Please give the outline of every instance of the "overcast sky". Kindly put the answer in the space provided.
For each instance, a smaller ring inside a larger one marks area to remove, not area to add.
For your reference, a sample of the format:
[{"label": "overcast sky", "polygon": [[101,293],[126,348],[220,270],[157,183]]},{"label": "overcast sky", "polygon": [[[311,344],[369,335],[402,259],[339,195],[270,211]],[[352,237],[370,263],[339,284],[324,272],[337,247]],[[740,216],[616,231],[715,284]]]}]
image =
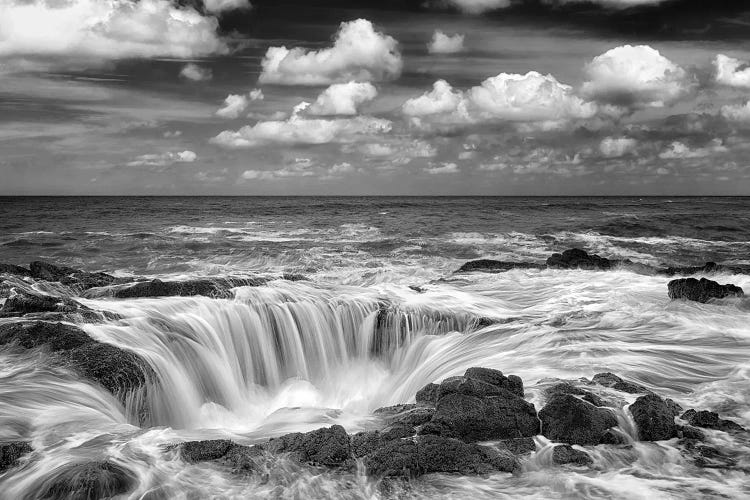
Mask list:
[{"label": "overcast sky", "polygon": [[750,9],[743,0],[400,0],[342,1],[227,0],[0,0],[0,194],[406,194],[589,195],[612,194],[750,194]]}]

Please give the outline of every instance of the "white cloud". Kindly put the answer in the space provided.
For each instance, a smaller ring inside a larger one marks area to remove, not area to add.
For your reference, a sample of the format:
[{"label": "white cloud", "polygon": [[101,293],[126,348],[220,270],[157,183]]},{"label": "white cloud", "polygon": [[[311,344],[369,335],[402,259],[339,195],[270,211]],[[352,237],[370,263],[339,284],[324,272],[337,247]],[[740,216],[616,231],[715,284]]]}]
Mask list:
[{"label": "white cloud", "polygon": [[346,162],[335,164],[328,170],[329,175],[341,175],[355,172],[356,170],[350,163]]},{"label": "white cloud", "polygon": [[263,100],[266,98],[265,97],[261,89],[254,89],[250,91],[249,96],[250,100],[253,101],[259,100]]},{"label": "white cloud", "polygon": [[320,94],[316,100],[307,110],[309,114],[318,116],[337,115],[353,115],[357,114],[359,106],[374,99],[377,95],[377,89],[371,84],[366,82],[360,83],[352,81],[347,83],[333,84]]},{"label": "white cloud", "polygon": [[229,94],[225,99],[223,107],[216,111],[214,115],[228,119],[234,119],[240,116],[247,108],[251,101],[259,100],[263,100],[264,98],[262,91],[258,89],[254,89],[246,95]]},{"label": "white cloud", "polygon": [[310,50],[302,48],[269,47],[262,62],[262,72],[258,81],[267,84],[296,85],[322,85],[352,81],[382,81],[393,80],[400,75],[403,63],[396,39],[376,31],[370,21],[362,19],[341,23],[332,47],[319,50]]},{"label": "white cloud", "polygon": [[101,61],[119,59],[164,56],[183,58],[227,52],[228,48],[217,34],[218,22],[214,17],[202,15],[191,7],[177,7],[168,0],[78,0],[55,1],[35,0],[4,0],[0,5],[0,58],[41,58],[54,65],[62,65],[68,60]]},{"label": "white cloud", "polygon": [[448,3],[466,13],[473,14],[480,14],[488,11],[510,7],[511,3],[511,0],[447,0]]},{"label": "white cloud", "polygon": [[691,83],[687,73],[680,67],[649,46],[637,46],[625,45],[610,50],[592,60],[585,69],[588,79],[583,85],[582,89],[585,96],[606,103],[626,108],[651,107],[662,107],[678,100],[683,97],[690,91]]},{"label": "white cloud", "polygon": [[708,146],[701,148],[691,148],[687,145],[678,141],[673,142],[668,148],[658,155],[662,159],[670,160],[677,159],[687,159],[704,158],[716,153],[723,153],[728,151],[721,139],[714,139]]},{"label": "white cloud", "polygon": [[212,71],[208,68],[204,68],[193,63],[189,63],[182,68],[179,74],[180,77],[193,81],[207,81],[212,79]]},{"label": "white cloud", "polygon": [[750,89],[750,64],[741,61],[722,54],[716,56],[713,62],[716,72],[715,76],[717,83],[733,87]]},{"label": "white cloud", "polygon": [[460,52],[464,50],[464,35],[460,34],[448,35],[439,30],[435,30],[431,41],[428,45],[428,52],[432,54],[451,54]]},{"label": "white cloud", "polygon": [[180,152],[168,152],[160,154],[147,154],[138,156],[132,161],[127,163],[127,166],[133,167],[142,166],[154,166],[159,167],[171,165],[177,163],[192,163],[197,159],[197,155],[192,151],[187,150]]},{"label": "white cloud", "polygon": [[468,115],[465,109],[466,103],[462,91],[455,91],[449,83],[444,80],[439,80],[434,83],[431,91],[427,92],[421,96],[407,100],[402,106],[402,110],[406,115],[419,117],[421,116],[447,114],[459,114],[463,116]]},{"label": "white cloud", "polygon": [[252,8],[249,0],[204,0],[204,5],[207,11],[213,13],[218,13],[235,10],[246,9]]},{"label": "white cloud", "polygon": [[750,101],[749,101],[743,105],[726,105],[721,108],[721,115],[728,120],[738,122],[750,122]]},{"label": "white cloud", "polygon": [[605,137],[600,144],[599,149],[603,156],[610,158],[616,158],[621,157],[634,151],[638,143],[636,139],[625,137]]},{"label": "white cloud", "polygon": [[445,163],[441,166],[437,167],[433,166],[434,167],[428,167],[424,168],[424,171],[432,175],[447,174],[457,173],[461,171],[455,163]]}]

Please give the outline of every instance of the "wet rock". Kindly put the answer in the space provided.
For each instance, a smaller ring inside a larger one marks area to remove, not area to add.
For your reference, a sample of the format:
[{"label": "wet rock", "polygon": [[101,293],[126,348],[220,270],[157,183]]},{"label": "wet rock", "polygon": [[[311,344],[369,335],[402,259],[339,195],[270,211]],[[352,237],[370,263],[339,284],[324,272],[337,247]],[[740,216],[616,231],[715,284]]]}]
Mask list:
[{"label": "wet rock", "polygon": [[180,455],[183,460],[192,463],[214,460],[223,457],[234,443],[229,440],[204,440],[184,443],[180,446]]},{"label": "wet rock", "polygon": [[736,467],[738,463],[738,459],[727,450],[723,450],[713,446],[702,444],[693,440],[684,440],[679,444],[683,445],[685,453],[692,458],[695,465],[702,468],[723,469],[730,469]]},{"label": "wet rock", "polygon": [[677,431],[677,437],[684,439],[696,440],[701,441],[705,439],[705,433],[699,429],[689,425],[684,426],[678,426]]},{"label": "wet rock", "polygon": [[86,290],[91,288],[111,285],[119,281],[115,277],[102,272],[94,273],[87,272],[69,267],[56,265],[41,261],[35,261],[30,264],[31,276],[36,279],[60,283],[80,291]]},{"label": "wet rock", "polygon": [[360,458],[372,453],[387,443],[389,439],[382,437],[379,431],[364,431],[355,434],[350,437],[350,450],[353,456],[357,458]]},{"label": "wet rock", "polygon": [[682,407],[677,403],[671,399],[667,398],[666,397],[665,401],[671,412],[673,416],[678,416],[684,411]]},{"label": "wet rock", "polygon": [[417,285],[409,285],[408,288],[416,292],[421,294],[426,292],[426,289]]},{"label": "wet rock", "polygon": [[11,264],[0,263],[0,274],[8,274],[22,277],[26,277],[31,276],[31,271],[23,267]]},{"label": "wet rock", "polygon": [[61,278],[80,272],[80,270],[64,266],[59,266],[49,263],[41,261],[35,261],[30,263],[30,272],[32,277],[36,279],[54,282],[59,282]]},{"label": "wet rock", "polygon": [[4,473],[7,470],[17,465],[21,457],[33,451],[33,450],[29,443],[17,441],[17,442],[0,443],[0,474]]},{"label": "wet rock", "polygon": [[729,297],[741,297],[745,295],[741,287],[730,284],[722,285],[714,281],[703,278],[699,280],[692,278],[684,278],[682,279],[673,280],[668,283],[668,296],[672,299],[683,299],[705,303],[714,298],[719,299]]},{"label": "wet rock", "polygon": [[467,262],[460,267],[457,272],[475,272],[479,271],[484,272],[503,272],[515,269],[543,269],[547,266],[541,264],[522,262],[510,262],[487,259],[481,259]]},{"label": "wet rock", "polygon": [[232,296],[231,289],[238,286],[260,286],[266,284],[267,280],[260,278],[232,279],[201,279],[181,281],[163,281],[156,279],[150,281],[140,282],[113,290],[111,295],[117,298],[142,298],[172,296],[203,296],[215,298],[228,298]]},{"label": "wet rock", "polygon": [[558,253],[552,254],[546,261],[547,266],[551,268],[564,269],[608,270],[615,266],[620,261],[612,261],[606,258],[601,257],[595,254],[589,254],[581,249],[575,248],[564,251],[562,254]]},{"label": "wet rock", "polygon": [[600,439],[599,444],[606,445],[623,445],[628,443],[627,438],[622,433],[617,431],[614,429],[608,429],[602,436]]},{"label": "wet rock", "polygon": [[721,430],[726,432],[741,431],[745,429],[742,426],[733,421],[719,418],[718,413],[708,411],[704,410],[698,411],[691,409],[683,414],[680,418],[688,422],[690,425],[698,427]]},{"label": "wet rock", "polygon": [[671,439],[677,435],[677,430],[672,409],[662,398],[654,394],[649,394],[638,398],[629,408],[637,427],[640,441],[657,441]]},{"label": "wet rock", "polygon": [[10,317],[11,316],[18,316],[32,313],[49,312],[74,313],[75,312],[89,312],[92,310],[71,299],[39,294],[34,294],[22,291],[14,290],[14,292],[8,297],[0,310],[0,316]]},{"label": "wet rock", "polygon": [[114,394],[120,396],[145,385],[152,375],[149,365],[137,355],[114,346],[96,341],[79,328],[68,324],[39,321],[20,321],[20,322],[0,324],[0,345],[13,344],[25,349],[42,348],[50,352],[53,362],[63,365],[84,377],[98,383]]},{"label": "wet rock", "polygon": [[618,376],[609,372],[594,374],[593,381],[597,384],[623,392],[632,394],[645,393],[651,393],[646,387],[636,383],[624,380]]},{"label": "wet rock", "polygon": [[331,466],[342,465],[350,457],[350,448],[349,437],[343,427],[339,425],[335,425],[328,428],[323,428],[305,433],[292,433],[271,440],[261,446],[264,450],[274,454],[283,453],[289,453],[302,462]]},{"label": "wet rock", "polygon": [[310,281],[310,280],[307,276],[300,274],[286,273],[281,276],[281,279],[288,281]]},{"label": "wet rock", "polygon": [[434,406],[437,402],[437,399],[439,386],[438,384],[430,383],[425,386],[416,393],[416,401],[418,404],[422,404]]},{"label": "wet rock", "polygon": [[386,422],[390,425],[403,425],[412,428],[423,425],[424,424],[431,420],[434,415],[435,411],[433,408],[421,407],[416,407],[401,412],[386,418]]},{"label": "wet rock", "polygon": [[530,437],[525,437],[523,438],[519,438],[502,440],[498,442],[499,448],[506,449],[514,455],[520,455],[530,453],[536,451],[536,445],[534,439]]},{"label": "wet rock", "polygon": [[394,476],[415,477],[421,474],[421,470],[419,465],[417,444],[412,440],[397,440],[387,442],[382,446],[377,448],[363,459],[368,475],[380,477],[387,476]]},{"label": "wet rock", "polygon": [[612,412],[603,408],[599,408],[572,395],[562,394],[552,398],[539,413],[539,417],[542,423],[542,434],[552,441],[570,444],[587,445],[594,445],[599,444],[603,436],[609,428],[617,426],[617,421]]},{"label": "wet rock", "polygon": [[737,265],[723,265],[712,262],[707,262],[702,266],[671,267],[660,269],[656,272],[669,276],[682,275],[692,275],[702,273],[714,273],[727,272],[733,274],[748,274],[750,270],[749,266]]},{"label": "wet rock", "polygon": [[553,462],[557,464],[572,464],[584,466],[593,463],[593,460],[589,454],[582,450],[578,450],[567,444],[559,445],[554,447],[552,457]]},{"label": "wet rock", "polygon": [[466,370],[464,377],[468,379],[478,380],[483,382],[503,388],[520,397],[524,397],[524,392],[523,383],[519,376],[514,375],[504,376],[502,372],[494,369],[477,367],[473,367]]},{"label": "wet rock", "polygon": [[109,461],[69,465],[55,470],[48,478],[44,479],[38,490],[38,498],[71,499],[92,499],[109,498],[127,493],[138,484],[134,474],[120,465]]},{"label": "wet rock", "polygon": [[607,406],[607,403],[600,397],[592,392],[582,389],[567,382],[562,382],[550,387],[545,390],[545,393],[548,399],[560,394],[568,394],[580,396],[584,400],[598,407]]}]

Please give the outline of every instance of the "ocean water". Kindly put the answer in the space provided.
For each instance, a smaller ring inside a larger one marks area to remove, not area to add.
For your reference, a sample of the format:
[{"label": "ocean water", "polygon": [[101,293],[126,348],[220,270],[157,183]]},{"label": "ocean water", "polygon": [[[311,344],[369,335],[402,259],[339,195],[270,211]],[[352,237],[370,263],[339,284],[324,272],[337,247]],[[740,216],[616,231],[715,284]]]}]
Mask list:
[{"label": "ocean water", "polygon": [[[465,261],[480,258],[542,262],[552,253],[576,246],[603,256],[654,265],[702,265],[705,261],[750,265],[750,198],[288,198],[184,197],[180,198],[0,198],[0,262],[24,265],[39,259],[112,275],[169,278],[304,274],[308,281],[273,280],[263,287],[238,287],[232,299],[181,297],[146,299],[75,298],[92,308],[119,313],[122,319],[82,326],[93,338],[137,352],[155,369],[159,387],[144,400],[123,404],[103,390],[60,370],[46,367],[37,354],[0,349],[0,440],[32,438],[37,459],[0,479],[0,498],[29,498],[64,465],[81,459],[108,459],[130,470],[138,485],[126,498],[382,498],[384,493],[362,475],[314,474],[288,466],[271,471],[263,478],[239,478],[216,466],[184,464],[167,445],[184,440],[227,437],[246,444],[339,423],[352,433],[372,426],[372,411],[381,406],[412,401],[418,388],[479,365],[519,375],[538,411],[543,406],[543,390],[554,379],[578,379],[611,370],[689,408],[711,409],[750,428],[750,304],[745,298],[705,304],[668,300],[666,285],[670,278],[643,271],[516,270],[497,274],[453,274]],[[634,442],[628,449],[596,448],[591,469],[552,465],[549,444],[542,440],[521,474],[470,478],[434,474],[414,481],[398,495],[409,498],[747,498],[750,494],[750,442],[745,438],[709,430],[709,443],[736,459],[736,467],[701,468],[680,451],[677,440],[657,443]],[[393,319],[382,335],[373,335],[381,303],[391,304]],[[750,289],[750,276],[720,273],[708,277]],[[134,417],[145,405],[151,418],[144,424]],[[476,317],[498,320],[494,325],[477,328]]]}]

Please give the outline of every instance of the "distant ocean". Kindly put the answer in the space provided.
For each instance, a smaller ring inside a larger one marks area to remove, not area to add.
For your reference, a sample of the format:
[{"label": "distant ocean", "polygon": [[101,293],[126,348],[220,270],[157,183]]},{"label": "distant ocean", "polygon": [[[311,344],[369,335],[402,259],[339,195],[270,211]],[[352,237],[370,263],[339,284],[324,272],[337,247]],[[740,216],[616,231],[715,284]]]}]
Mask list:
[{"label": "distant ocean", "polygon": [[[17,499],[29,494],[52,470],[82,456],[110,457],[133,472],[137,486],[129,498],[209,498],[296,497],[379,498],[380,493],[360,478],[344,475],[314,476],[277,470],[268,480],[240,478],[213,468],[190,467],[164,452],[166,445],[188,439],[229,438],[252,444],[288,432],[341,424],[351,433],[370,428],[377,407],[414,401],[415,393],[425,384],[461,374],[471,366],[492,367],[523,378],[528,399],[540,409],[551,380],[590,378],[598,372],[612,372],[675,400],[684,408],[710,408],[750,428],[750,307],[744,298],[716,305],[669,300],[666,275],[620,269],[609,271],[515,269],[504,273],[454,273],[465,261],[482,258],[542,264],[552,253],[575,247],[613,259],[625,259],[652,266],[750,263],[750,198],[624,197],[607,198],[395,197],[0,197],[0,262],[24,265],[39,259],[84,270],[171,280],[205,277],[304,275],[305,281],[273,280],[264,286],[235,288],[233,298],[181,297],[123,299],[70,295],[88,307],[113,313],[111,321],[80,324],[91,337],[140,354],[154,369],[161,389],[151,400],[122,404],[101,388],[80,381],[60,385],[58,373],[38,368],[37,357],[0,348],[0,440],[31,438],[45,463],[0,479],[0,487]],[[749,495],[750,439],[721,434],[714,444],[735,458],[734,468],[700,468],[681,454],[675,439],[654,445],[636,442],[626,449],[595,453],[596,467],[583,471],[554,465],[542,453],[525,465],[524,474],[468,478],[435,473],[415,482],[401,495],[411,498],[735,498],[740,491]],[[750,275],[721,272],[707,277],[750,290]],[[372,338],[385,303],[389,308],[391,333]],[[142,427],[133,417],[135,406],[149,408],[150,425]],[[488,318],[487,326],[477,325],[476,318]]]}]

